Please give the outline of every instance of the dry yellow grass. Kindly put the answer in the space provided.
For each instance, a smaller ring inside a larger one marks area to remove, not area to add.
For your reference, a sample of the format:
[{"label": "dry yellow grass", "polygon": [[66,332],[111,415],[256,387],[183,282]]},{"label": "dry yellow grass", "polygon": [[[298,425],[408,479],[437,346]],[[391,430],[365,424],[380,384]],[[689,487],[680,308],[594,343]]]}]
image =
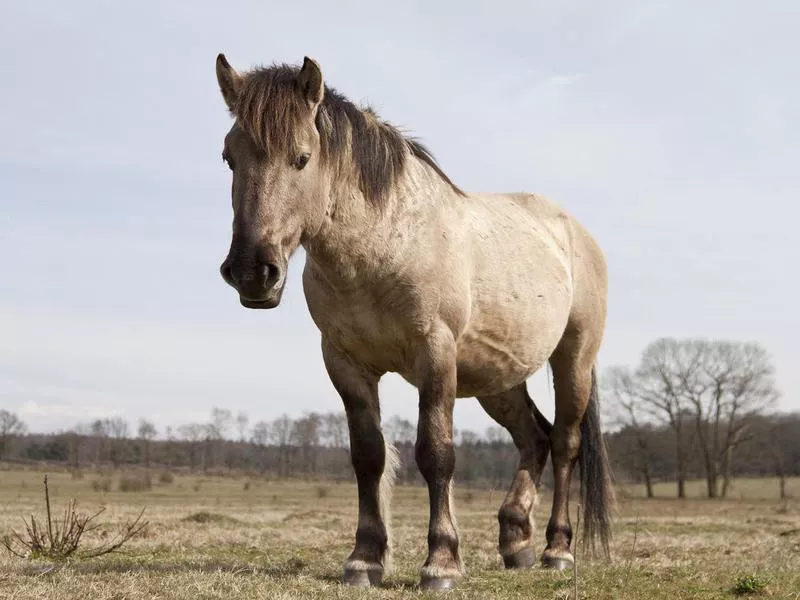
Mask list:
[{"label": "dry yellow grass", "polygon": [[[131,542],[121,553],[90,561],[53,565],[0,555],[0,598],[174,599],[315,598],[420,598],[414,587],[426,552],[427,494],[424,489],[399,487],[394,498],[395,572],[380,589],[352,590],[338,585],[342,562],[351,549],[356,517],[356,492],[352,484],[251,481],[247,490],[244,479],[177,476],[172,484],[154,483],[151,491],[118,493],[115,476],[110,492],[94,491],[92,481],[101,477],[90,473],[77,480],[64,473],[50,473],[51,490],[56,510],[73,495],[86,510],[104,504],[108,509],[103,518],[111,529],[146,506],[151,525],[145,536]],[[774,598],[800,598],[800,507],[795,500],[782,507],[775,499],[777,483],[770,481],[736,483],[742,499],[724,501],[659,499],[652,501],[631,498],[627,489],[619,505],[611,563],[579,556],[579,596],[593,599],[728,598],[738,577],[754,573],[770,581],[765,593]],[[506,490],[458,492],[456,502],[468,576],[449,598],[568,598],[572,587],[571,573],[551,573],[537,568],[522,572],[505,572],[495,548],[497,533],[496,511]],[[20,526],[20,515],[41,514],[41,471],[0,471],[0,533]],[[544,546],[543,526],[548,514],[549,497],[544,497],[537,510],[537,552]],[[800,480],[793,480],[789,491],[800,497]],[[327,488],[326,497],[319,498],[319,486]]]}]

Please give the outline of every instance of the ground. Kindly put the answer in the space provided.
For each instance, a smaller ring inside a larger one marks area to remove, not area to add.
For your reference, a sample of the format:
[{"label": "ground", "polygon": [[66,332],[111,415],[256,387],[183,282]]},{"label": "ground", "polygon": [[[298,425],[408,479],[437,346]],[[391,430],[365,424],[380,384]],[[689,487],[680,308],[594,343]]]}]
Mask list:
[{"label": "ground", "polygon": [[[67,473],[50,472],[50,485],[54,514],[61,511],[69,497],[76,497],[84,510],[106,505],[101,532],[113,529],[146,505],[147,532],[117,553],[96,559],[54,564],[11,557],[0,547],[0,598],[181,599],[398,598],[422,598],[415,586],[426,551],[427,493],[423,488],[398,487],[393,510],[396,570],[379,589],[351,590],[338,584],[342,563],[351,549],[356,517],[356,488],[349,483],[268,481],[257,477],[214,477],[176,476],[172,483],[159,483],[155,473],[152,491],[117,492],[120,474],[113,474],[111,492],[98,491],[101,475],[86,472],[80,479]],[[760,594],[775,598],[800,598],[800,502],[778,502],[775,480],[737,481],[731,499],[714,501],[695,498],[681,502],[667,497],[673,486],[658,487],[662,498],[649,500],[634,496],[640,490],[620,489],[611,563],[579,554],[577,585],[581,599],[735,598],[735,583],[750,574],[767,586]],[[463,556],[469,576],[447,598],[569,598],[574,588],[573,572],[552,573],[538,568],[519,572],[505,572],[496,549],[497,527],[496,512],[505,490],[483,491],[460,488],[455,493]],[[20,516],[43,515],[42,470],[0,470],[0,535],[23,528]],[[542,551],[550,497],[545,495],[536,511],[536,552]],[[789,493],[800,498],[800,478],[789,481]],[[689,493],[700,494],[703,486],[693,482]]]}]

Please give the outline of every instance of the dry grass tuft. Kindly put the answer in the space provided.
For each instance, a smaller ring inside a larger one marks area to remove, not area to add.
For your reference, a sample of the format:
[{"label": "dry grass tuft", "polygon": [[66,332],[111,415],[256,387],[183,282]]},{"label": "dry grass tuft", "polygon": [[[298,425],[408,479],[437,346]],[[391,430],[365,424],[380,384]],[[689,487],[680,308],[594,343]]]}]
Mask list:
[{"label": "dry grass tuft", "polygon": [[148,473],[142,473],[140,474],[134,474],[122,475],[119,481],[118,488],[120,492],[139,492],[150,491],[152,488],[152,476]]},{"label": "dry grass tuft", "polygon": [[110,478],[105,477],[100,479],[94,480],[90,483],[93,491],[107,493],[111,491],[112,483]]},{"label": "dry grass tuft", "polygon": [[194,513],[182,519],[183,522],[186,522],[202,524],[237,524],[241,522],[238,519],[217,513],[213,513],[205,511]]}]

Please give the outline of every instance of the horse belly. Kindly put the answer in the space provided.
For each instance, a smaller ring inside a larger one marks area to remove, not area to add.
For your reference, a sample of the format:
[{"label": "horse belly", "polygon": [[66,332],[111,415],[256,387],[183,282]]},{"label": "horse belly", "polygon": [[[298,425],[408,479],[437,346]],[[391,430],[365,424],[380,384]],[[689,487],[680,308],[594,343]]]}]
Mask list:
[{"label": "horse belly", "polygon": [[457,345],[457,397],[486,396],[501,393],[525,381],[543,366],[556,348],[566,327],[569,316],[571,295],[570,290],[564,290],[563,294],[556,298],[545,299],[534,293],[531,300],[516,306],[518,310],[506,311],[489,307],[481,311],[470,320],[470,324],[459,338]]}]

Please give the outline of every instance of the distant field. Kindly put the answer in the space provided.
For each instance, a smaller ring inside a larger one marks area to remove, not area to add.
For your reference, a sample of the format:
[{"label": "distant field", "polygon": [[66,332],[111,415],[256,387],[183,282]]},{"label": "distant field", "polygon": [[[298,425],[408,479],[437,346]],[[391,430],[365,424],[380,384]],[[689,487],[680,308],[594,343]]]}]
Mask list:
[{"label": "distant field", "polygon": [[[728,495],[731,500],[777,500],[779,496],[779,484],[777,478],[744,478],[733,480]],[[688,498],[707,498],[706,482],[702,480],[691,480],[686,482],[686,493]],[[677,491],[676,482],[659,482],[654,485],[654,492],[657,498],[675,498]],[[786,494],[800,500],[800,478],[787,478]],[[645,498],[645,485],[625,485],[621,487],[628,496]]]},{"label": "distant field", "polygon": [[[103,518],[110,527],[135,515],[143,505],[151,524],[145,537],[133,541],[121,554],[58,566],[22,560],[0,552],[0,598],[174,599],[405,598],[423,597],[413,588],[426,551],[427,493],[423,488],[398,487],[393,512],[396,570],[380,589],[352,590],[338,585],[342,562],[351,549],[356,515],[356,493],[353,484],[270,482],[260,479],[179,476],[171,483],[159,484],[156,476],[151,492],[117,492],[118,475],[112,475],[111,492],[94,491],[101,476],[89,473],[78,480],[63,472],[50,475],[55,513],[74,495],[85,510],[101,505],[109,507]],[[581,599],[733,598],[732,587],[739,578],[752,573],[769,582],[765,594],[773,598],[800,598],[800,480],[791,480],[789,490],[796,498],[783,505],[776,500],[778,483],[772,480],[737,481],[733,499],[722,501],[668,499],[675,487],[659,486],[658,493],[665,497],[650,501],[630,497],[638,488],[626,489],[620,503],[611,563],[579,556],[579,587]],[[478,491],[456,489],[456,506],[468,576],[448,598],[568,598],[572,588],[572,573],[552,573],[536,568],[522,572],[505,572],[495,548],[497,533],[496,511],[506,490]],[[20,516],[42,513],[41,471],[0,471],[0,533],[21,526]],[[543,530],[550,499],[546,495],[537,509],[537,553],[544,548]],[[196,522],[186,518],[201,512],[211,513],[211,522]],[[699,492],[702,482],[693,482],[691,488]]]}]

